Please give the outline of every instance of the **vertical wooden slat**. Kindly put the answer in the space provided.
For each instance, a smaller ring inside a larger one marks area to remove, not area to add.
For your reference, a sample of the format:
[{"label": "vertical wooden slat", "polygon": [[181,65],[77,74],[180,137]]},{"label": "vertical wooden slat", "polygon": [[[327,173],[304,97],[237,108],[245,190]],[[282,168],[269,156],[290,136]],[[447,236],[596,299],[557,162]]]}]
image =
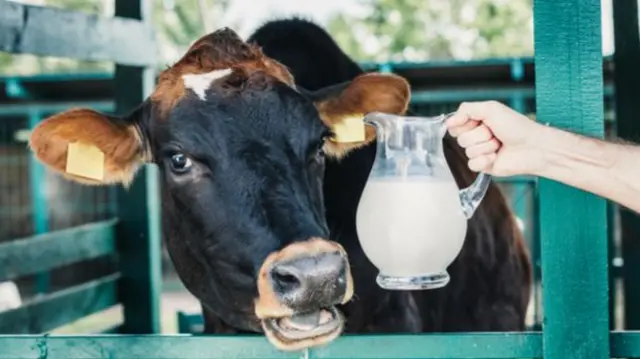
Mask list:
[{"label": "vertical wooden slat", "polygon": [[[123,333],[135,334],[160,333],[161,258],[159,201],[157,169],[151,165],[147,165],[140,169],[132,186],[127,190],[120,188],[117,195],[119,224],[118,233],[118,242],[121,270],[123,277],[120,282],[119,295],[124,308],[124,323],[121,329]],[[116,107],[119,114],[129,112],[142,102],[151,92],[154,84],[154,73],[152,68],[133,67],[117,65],[115,77]],[[115,16],[140,19],[149,25],[151,0],[116,0]]]},{"label": "vertical wooden slat", "polygon": [[[609,358],[608,275],[606,201],[586,192],[543,178],[539,183],[544,320],[543,335],[544,357],[550,359],[568,359],[579,358],[602,359]],[[603,137],[604,130],[600,0],[534,0],[536,91],[538,121],[547,122],[552,126],[595,137]]]},{"label": "vertical wooden slat", "polygon": [[[32,152],[29,157],[29,179],[31,198],[31,205],[32,209],[34,234],[46,233],[49,229],[49,206],[47,197],[45,195],[45,188],[46,174],[44,165],[38,161]],[[50,272],[44,272],[36,274],[36,292],[42,294],[49,292],[51,282]],[[41,121],[41,115],[38,110],[29,110],[29,128],[32,129]]]},{"label": "vertical wooden slat", "polygon": [[[640,141],[640,106],[639,102],[640,86],[640,38],[638,26],[638,5],[637,0],[614,0],[613,5],[615,48],[614,58],[615,70],[614,76],[615,84],[615,92],[616,124],[618,137],[635,142]],[[640,329],[640,281],[636,278],[640,272],[640,216],[624,208],[619,207],[624,265],[623,272],[624,288],[625,328],[630,329]]]}]

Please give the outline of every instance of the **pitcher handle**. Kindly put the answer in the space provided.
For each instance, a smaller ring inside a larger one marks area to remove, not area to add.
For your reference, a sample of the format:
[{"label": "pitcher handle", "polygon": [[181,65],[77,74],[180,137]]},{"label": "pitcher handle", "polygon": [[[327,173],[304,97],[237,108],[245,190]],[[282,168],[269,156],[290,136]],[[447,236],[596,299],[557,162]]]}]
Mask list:
[{"label": "pitcher handle", "polygon": [[460,201],[463,213],[467,219],[470,219],[473,215],[483,199],[487,191],[492,180],[492,176],[486,173],[480,172],[472,184],[466,188],[460,190]]},{"label": "pitcher handle", "polygon": [[[467,219],[470,219],[478,208],[484,197],[492,180],[492,176],[483,172],[479,172],[478,175],[472,184],[466,188],[460,190],[459,195],[461,206],[464,214]],[[442,115],[442,136],[444,136],[447,130],[446,126],[444,124],[448,118],[455,114],[454,112]]]}]

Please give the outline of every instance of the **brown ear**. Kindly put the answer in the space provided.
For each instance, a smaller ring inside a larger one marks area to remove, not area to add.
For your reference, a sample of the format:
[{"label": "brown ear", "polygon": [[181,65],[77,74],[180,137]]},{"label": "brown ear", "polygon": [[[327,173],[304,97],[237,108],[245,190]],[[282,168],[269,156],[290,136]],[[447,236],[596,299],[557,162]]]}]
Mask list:
[{"label": "brown ear", "polygon": [[[393,114],[405,114],[410,98],[410,85],[404,78],[392,74],[370,73],[359,76],[352,81],[337,94],[323,98],[315,103],[317,108],[324,123],[331,128],[353,117],[364,117],[367,113],[378,112]],[[330,139],[326,141],[324,150],[327,155],[338,158],[342,157],[352,150],[368,144],[375,139],[375,129],[368,124],[365,128],[365,141],[338,143]]]},{"label": "brown ear", "polygon": [[[144,163],[144,154],[142,141],[134,125],[121,122],[117,118],[113,118],[89,109],[73,109],[48,118],[38,125],[33,131],[30,137],[29,144],[37,159],[53,170],[64,175],[67,179],[86,184],[104,184],[121,183],[126,186],[131,182],[139,166]],[[78,144],[95,147],[104,154],[102,163],[80,163],[79,166],[103,166],[103,176],[101,180],[66,172],[68,149],[70,144]]]}]

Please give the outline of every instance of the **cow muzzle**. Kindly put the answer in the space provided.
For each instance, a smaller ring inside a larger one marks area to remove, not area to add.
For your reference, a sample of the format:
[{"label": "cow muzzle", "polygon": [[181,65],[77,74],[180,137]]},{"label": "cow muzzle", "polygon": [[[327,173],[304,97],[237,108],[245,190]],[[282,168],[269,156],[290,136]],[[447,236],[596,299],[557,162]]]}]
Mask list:
[{"label": "cow muzzle", "polygon": [[344,317],[335,306],[348,302],[353,295],[353,281],[346,252],[338,243],[318,238],[313,238],[307,241],[294,243],[276,252],[271,253],[264,262],[260,270],[257,284],[259,296],[255,303],[255,311],[262,324],[263,329],[270,342],[280,350],[298,350],[327,343],[339,336],[344,327]]}]

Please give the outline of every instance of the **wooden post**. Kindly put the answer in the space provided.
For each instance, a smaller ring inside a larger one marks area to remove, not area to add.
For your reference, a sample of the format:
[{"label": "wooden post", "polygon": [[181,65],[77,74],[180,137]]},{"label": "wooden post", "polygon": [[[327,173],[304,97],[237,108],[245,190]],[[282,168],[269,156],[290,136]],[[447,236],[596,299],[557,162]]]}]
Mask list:
[{"label": "wooden post", "polygon": [[[545,358],[554,359],[610,359],[608,300],[608,258],[606,201],[592,194],[549,180],[541,179],[539,183],[540,203],[541,248],[544,314],[543,349]],[[534,0],[536,88],[537,121],[585,135],[602,138],[604,134],[604,124],[600,0]]]},{"label": "wooden post", "polygon": [[[119,299],[123,304],[125,321],[121,329],[122,333],[135,334],[160,333],[160,300],[162,279],[161,274],[161,247],[159,190],[157,169],[151,165],[146,165],[139,171],[133,184],[128,190],[120,189],[117,195],[119,224],[118,233],[118,244],[122,277],[119,288]],[[116,112],[122,114],[131,110],[139,104],[151,93],[154,83],[154,70],[150,67],[138,67],[117,65],[115,76],[115,90]],[[146,22],[149,18],[151,1],[147,0],[116,0],[115,16],[139,19]]]},{"label": "wooden post", "polygon": [[[614,58],[615,70],[614,76],[615,84],[616,128],[618,137],[627,140],[637,143],[640,138],[640,107],[638,103],[640,91],[640,71],[637,67],[640,63],[640,38],[638,24],[638,5],[637,0],[614,0],[613,5],[615,48]],[[632,211],[619,207],[624,264],[623,271],[624,287],[625,329],[640,330],[640,282],[637,278],[640,273],[640,217]]]},{"label": "wooden post", "polygon": [[[49,212],[50,208],[47,197],[44,194],[43,187],[46,180],[46,171],[44,166],[37,160],[33,154],[30,154],[29,165],[29,179],[31,198],[34,234],[39,234],[49,232]],[[38,273],[35,277],[36,284],[35,289],[38,294],[47,294],[51,289],[51,273],[49,271]],[[32,129],[42,120],[42,114],[36,109],[29,110],[29,128]]]}]

